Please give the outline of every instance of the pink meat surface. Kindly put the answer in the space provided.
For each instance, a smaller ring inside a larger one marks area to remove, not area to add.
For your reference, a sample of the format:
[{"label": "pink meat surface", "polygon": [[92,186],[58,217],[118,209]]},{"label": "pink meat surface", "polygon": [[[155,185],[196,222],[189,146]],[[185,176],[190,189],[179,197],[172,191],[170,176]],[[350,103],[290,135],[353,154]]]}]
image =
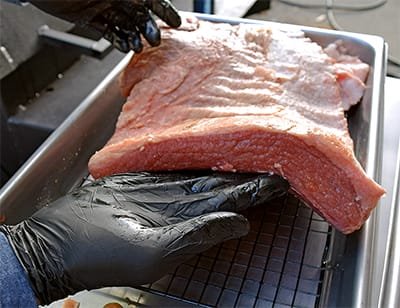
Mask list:
[{"label": "pink meat surface", "polygon": [[339,84],[343,109],[348,110],[353,105],[357,104],[363,96],[365,88],[364,80],[366,80],[369,70],[369,65],[362,62],[359,58],[348,55],[346,50],[341,41],[336,42],[328,45],[324,50],[329,56],[336,60],[333,65],[336,78]]},{"label": "pink meat surface", "polygon": [[[342,80],[348,85],[354,83],[358,92],[360,77],[337,58],[328,55],[320,46],[306,38],[302,32],[286,32],[261,26],[216,24],[189,19],[181,29],[163,29],[161,46],[147,49],[140,54],[134,56],[121,78],[121,88],[128,97],[118,120],[114,134],[105,147],[93,155],[89,163],[90,173],[96,178],[125,171],[144,171],[209,169],[233,172],[274,172],[286,178],[295,192],[329,222],[342,232],[349,233],[360,228],[384,192],[382,188],[366,175],[353,153],[353,143],[349,135],[344,113]],[[346,98],[359,100],[359,95],[349,94]],[[337,64],[344,66],[344,74]]]}]

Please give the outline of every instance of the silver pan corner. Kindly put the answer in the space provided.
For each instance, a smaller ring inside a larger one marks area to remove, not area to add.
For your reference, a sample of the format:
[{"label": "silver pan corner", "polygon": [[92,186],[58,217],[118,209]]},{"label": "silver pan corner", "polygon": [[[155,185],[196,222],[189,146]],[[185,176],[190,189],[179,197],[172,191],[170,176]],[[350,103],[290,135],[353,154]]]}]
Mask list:
[{"label": "silver pan corner", "polygon": [[[87,163],[92,154],[106,142],[113,132],[116,120],[124,100],[121,95],[118,84],[118,76],[129,61],[132,55],[128,54],[115,68],[31,157],[0,191],[0,213],[9,224],[17,223],[58,197],[80,184],[87,175]],[[374,36],[259,21],[244,19],[234,19],[211,15],[198,14],[198,18],[215,22],[242,23],[254,23],[301,30],[314,41],[324,46],[339,39],[343,41],[350,52],[371,65],[371,71],[367,83],[367,90],[361,103],[350,116],[349,127],[355,146],[356,155],[369,176],[380,182],[382,121],[383,111],[383,90],[387,56],[386,46],[382,38]],[[347,237],[337,232],[332,233],[326,262],[330,267],[325,274],[320,290],[319,306],[343,305],[359,307],[373,306],[374,300],[371,296],[371,289],[377,285],[373,283],[373,271],[375,262],[377,242],[383,238],[377,232],[376,210],[361,230]]]}]

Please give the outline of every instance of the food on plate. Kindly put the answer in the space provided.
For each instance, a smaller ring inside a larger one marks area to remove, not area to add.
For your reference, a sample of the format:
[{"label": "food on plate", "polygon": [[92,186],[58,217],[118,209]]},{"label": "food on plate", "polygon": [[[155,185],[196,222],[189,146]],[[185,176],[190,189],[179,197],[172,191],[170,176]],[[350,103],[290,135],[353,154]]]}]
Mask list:
[{"label": "food on plate", "polygon": [[123,308],[123,307],[120,303],[114,302],[110,302],[112,303],[108,303],[103,306],[103,308]]},{"label": "food on plate", "polygon": [[384,192],[383,188],[368,177],[355,157],[344,111],[359,101],[365,88],[364,81],[368,73],[368,66],[356,58],[343,54],[343,45],[339,42],[324,49],[297,31],[284,31],[262,25],[242,25],[216,24],[188,18],[180,29],[163,29],[162,46],[146,49],[143,53],[134,56],[121,77],[121,88],[127,99],[118,120],[114,134],[103,149],[93,155],[89,163],[89,171],[95,178],[127,171],[143,171],[211,169],[232,172],[273,172],[287,178],[293,191],[335,227],[346,234],[360,228]]},{"label": "food on plate", "polygon": [[71,298],[68,298],[63,301],[62,308],[78,308],[80,307],[80,303],[77,301]]}]

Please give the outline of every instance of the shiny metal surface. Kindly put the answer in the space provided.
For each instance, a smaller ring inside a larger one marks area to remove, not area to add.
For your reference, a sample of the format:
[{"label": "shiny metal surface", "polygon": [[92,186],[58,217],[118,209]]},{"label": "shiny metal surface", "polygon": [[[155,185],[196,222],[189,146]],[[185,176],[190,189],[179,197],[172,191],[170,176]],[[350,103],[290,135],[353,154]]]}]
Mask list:
[{"label": "shiny metal surface", "polygon": [[[381,37],[338,31],[318,29],[307,27],[234,18],[222,18],[215,15],[200,15],[200,18],[218,22],[266,24],[288,30],[299,29],[303,31],[314,41],[323,46],[339,39],[343,41],[350,54],[356,55],[362,60],[372,66],[366,85],[367,89],[357,110],[349,119],[349,129],[354,142],[356,156],[368,175],[373,178],[379,183],[381,182],[381,164],[383,132],[383,120],[384,112],[383,108],[384,80],[386,72],[387,47]],[[374,211],[361,230],[352,234],[345,239],[337,232],[333,232],[333,237],[341,238],[336,241],[346,241],[343,245],[352,246],[350,250],[353,255],[350,260],[339,260],[344,271],[352,271],[353,275],[344,279],[338,279],[342,282],[336,282],[335,289],[342,289],[346,299],[339,299],[342,304],[351,305],[355,307],[369,307],[377,300],[371,298],[372,294],[371,289],[376,286],[373,281],[374,267],[376,260],[377,248],[381,239],[376,233],[378,221],[376,211]],[[338,303],[338,294],[329,288],[322,299],[323,304],[330,305]],[[332,281],[336,280],[328,275],[327,283],[332,288]],[[333,251],[332,260],[337,260]],[[347,252],[349,247],[343,249]]]},{"label": "shiny metal surface", "polygon": [[52,29],[47,25],[42,25],[38,30],[38,34],[41,39],[51,45],[57,46],[63,48],[67,47],[72,47],[84,54],[95,57],[100,59],[106,56],[113,48],[112,44],[106,39],[102,38],[97,41],[73,34]]},{"label": "shiny metal surface", "polygon": [[400,307],[400,210],[399,206],[400,202],[400,143],[399,145],[397,163],[396,174],[394,181],[393,197],[387,245],[382,286],[379,301],[379,307]]},{"label": "shiny metal surface", "polygon": [[[379,301],[379,307],[400,307],[400,124],[397,117],[400,113],[400,99],[398,95],[398,86],[400,86],[400,79],[391,78],[387,80],[387,86],[385,96],[385,126],[384,151],[386,152],[383,169],[384,173],[388,177],[382,178],[388,181],[387,185],[390,190],[385,205],[390,206],[387,211],[391,214],[384,216],[385,220],[382,220],[382,224],[386,227],[382,233],[382,247],[386,246],[383,264],[382,287],[380,288]],[[396,149],[397,151],[397,160],[396,157]]]},{"label": "shiny metal surface", "polygon": [[[0,192],[0,213],[7,223],[17,223],[35,211],[82,182],[87,173],[87,161],[94,152],[103,145],[111,134],[123,100],[119,93],[117,77],[129,60],[129,54],[123,60],[112,72],[57,130],[48,139]],[[383,107],[382,103],[385,68],[385,45],[382,38],[373,36],[258,21],[239,19],[227,19],[210,15],[197,15],[201,18],[213,21],[221,21],[234,23],[251,22],[285,28],[302,30],[314,41],[324,46],[338,39],[342,40],[349,51],[371,65],[371,71],[367,83],[367,89],[361,104],[351,112],[349,119],[349,127],[355,146],[356,155],[368,175],[380,181],[380,163]],[[377,223],[375,212],[360,231],[346,237],[337,232],[332,232],[328,262],[332,270],[324,274],[321,298],[319,302],[322,305],[352,305],[358,307],[370,306],[371,300],[372,275],[378,238],[376,237]]]},{"label": "shiny metal surface", "polygon": [[0,192],[0,218],[7,223],[14,224],[29,216],[37,210],[68,191],[79,183],[87,174],[87,162],[91,155],[103,144],[107,141],[113,131],[118,114],[123,101],[118,85],[117,77],[133,54],[128,54],[110,73],[99,85],[71,114],[38,149],[10,180],[4,185]]},{"label": "shiny metal surface", "polygon": [[[377,220],[375,234],[376,242],[374,262],[370,265],[373,269],[372,277],[371,296],[371,307],[378,307],[382,281],[383,277],[386,250],[387,246],[390,221],[390,216],[392,208],[394,193],[396,166],[398,147],[400,136],[400,122],[397,120],[400,113],[400,98],[398,95],[398,90],[400,86],[400,79],[385,77],[384,112],[384,133],[382,145],[382,185],[386,190],[386,194],[382,199],[379,206],[375,211],[375,215]],[[400,289],[393,289],[394,291]]]},{"label": "shiny metal surface", "polygon": [[[375,50],[375,65],[373,70],[369,77],[374,79],[377,84],[376,90],[371,93],[371,101],[377,103],[371,105],[370,110],[369,133],[368,137],[364,136],[367,139],[358,142],[367,142],[368,145],[366,149],[368,158],[364,167],[367,174],[373,178],[379,183],[381,182],[381,163],[383,132],[383,117],[384,113],[383,106],[384,80],[386,72],[387,49],[382,40],[381,50]],[[376,211],[374,211],[361,230],[359,246],[359,261],[356,266],[355,287],[354,285],[355,295],[353,303],[355,307],[368,307],[372,306],[371,291],[372,287],[373,267],[378,240],[376,236],[377,220]],[[368,96],[364,96],[362,102],[364,103]],[[355,143],[357,155],[357,142]]]}]

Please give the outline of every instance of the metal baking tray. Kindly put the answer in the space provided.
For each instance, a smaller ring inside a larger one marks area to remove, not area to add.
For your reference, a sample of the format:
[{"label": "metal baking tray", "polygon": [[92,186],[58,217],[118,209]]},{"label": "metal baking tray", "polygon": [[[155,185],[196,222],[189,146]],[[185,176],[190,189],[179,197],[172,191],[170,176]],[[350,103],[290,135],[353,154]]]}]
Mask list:
[{"label": "metal baking tray", "polygon": [[[376,233],[376,218],[374,212],[360,231],[346,237],[332,228],[315,213],[296,198],[289,195],[266,206],[253,209],[245,213],[251,222],[251,232],[246,237],[221,244],[189,261],[155,283],[126,291],[123,296],[142,304],[169,306],[240,306],[275,307],[349,306],[366,307],[375,301],[371,296],[373,266],[376,256],[374,248],[379,237]],[[118,76],[133,55],[129,53],[46,141],[3,188],[0,193],[0,219],[9,224],[17,223],[58,197],[82,183],[88,175],[87,163],[91,155],[103,145],[112,134],[118,114],[124,101],[118,86]],[[367,82],[367,88],[361,103],[348,114],[350,132],[354,142],[356,156],[368,174],[379,182],[383,107],[383,91],[386,57],[386,45],[381,37],[244,19],[234,19],[202,14],[196,14],[201,19],[218,22],[263,24],[283,28],[291,28],[304,31],[309,38],[323,46],[340,39],[351,53],[370,65],[371,69]],[[108,291],[113,298],[120,296]]]}]

